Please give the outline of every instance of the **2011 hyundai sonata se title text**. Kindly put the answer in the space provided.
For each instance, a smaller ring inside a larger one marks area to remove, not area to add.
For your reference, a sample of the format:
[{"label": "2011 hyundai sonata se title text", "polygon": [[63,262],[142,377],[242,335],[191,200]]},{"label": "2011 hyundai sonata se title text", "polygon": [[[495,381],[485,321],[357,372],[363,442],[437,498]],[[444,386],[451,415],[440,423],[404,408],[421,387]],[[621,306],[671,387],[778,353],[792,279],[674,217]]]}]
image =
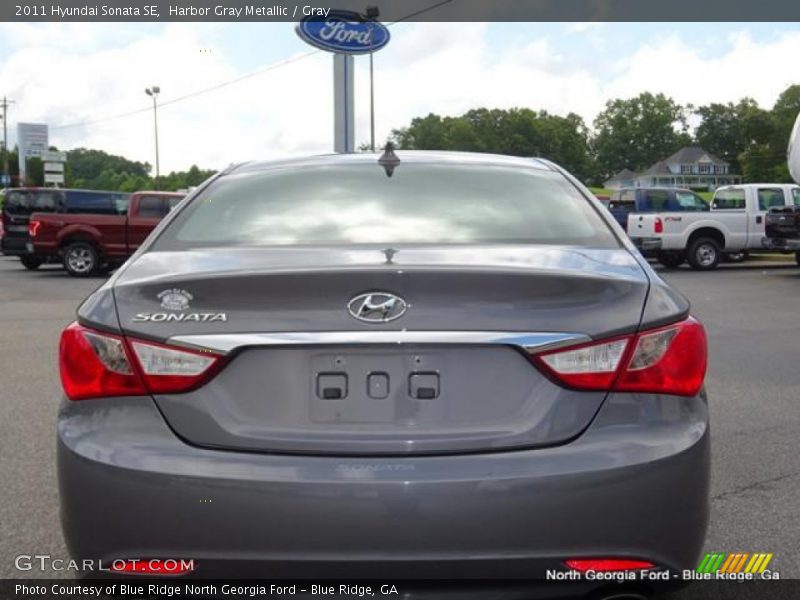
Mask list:
[{"label": "2011 hyundai sonata se title text", "polygon": [[60,342],[60,371],[65,394],[58,421],[58,458],[63,528],[71,555],[104,560],[161,557],[192,559],[196,575],[541,578],[549,571],[693,568],[703,545],[708,513],[709,435],[705,394],[706,342],[703,326],[690,315],[687,301],[657,276],[606,211],[576,179],[549,161],[463,153],[387,151],[382,154],[337,155],[238,165],[211,178],[173,210],[129,261],[84,302]]}]

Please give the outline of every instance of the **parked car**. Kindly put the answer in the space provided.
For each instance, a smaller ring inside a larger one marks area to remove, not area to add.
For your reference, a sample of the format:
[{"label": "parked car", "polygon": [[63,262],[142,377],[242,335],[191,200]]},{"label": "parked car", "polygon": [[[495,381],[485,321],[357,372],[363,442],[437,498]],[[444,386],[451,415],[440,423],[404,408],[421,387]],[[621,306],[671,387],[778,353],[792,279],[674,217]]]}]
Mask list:
[{"label": "parked car", "polygon": [[710,210],[709,204],[693,191],[687,189],[673,188],[624,188],[613,192],[608,207],[610,212],[622,227],[627,230],[628,222],[628,216],[633,213],[678,212],[706,212]]},{"label": "parked car", "polygon": [[796,183],[800,184],[800,114],[798,114],[790,138],[787,150],[787,161],[789,170],[792,177]]},{"label": "parked car", "polygon": [[[764,245],[769,248],[782,250],[795,251],[796,262],[800,265],[800,188],[793,190],[793,206],[772,208],[766,217],[766,221]],[[788,147],[788,164],[790,172],[797,183],[800,183],[800,115],[798,115],[790,139]]]},{"label": "parked car", "polygon": [[30,215],[28,254],[41,262],[53,257],[59,257],[68,273],[78,277],[90,276],[103,266],[110,267],[120,264],[132,254],[167,213],[184,197],[180,194],[165,192],[137,192],[124,202],[125,211],[115,214],[39,213]]},{"label": "parked car", "polygon": [[709,211],[693,213],[675,212],[660,212],[649,214],[629,214],[628,233],[638,247],[656,252],[659,261],[666,266],[675,267],[687,260],[692,268],[699,270],[708,270],[716,268],[724,254],[764,251],[765,217],[772,208],[792,205],[799,186],[792,184],[746,184],[721,187],[715,192]]},{"label": "parked car", "polygon": [[26,187],[28,188],[8,188],[2,208],[2,224],[3,234],[0,244],[3,255],[19,256],[23,265],[28,269],[37,269],[42,263],[45,257],[34,256],[28,251],[29,231],[29,220],[32,213],[87,214],[117,214],[126,210],[129,193],[71,189]]},{"label": "parked car", "polygon": [[775,208],[771,209],[765,218],[765,230],[764,247],[782,251],[794,251],[799,265],[800,263],[800,188],[793,190],[794,205]]},{"label": "parked car", "polygon": [[63,532],[72,558],[192,557],[194,574],[284,576],[312,571],[340,576],[544,578],[545,570],[694,570],[703,546],[709,507],[709,412],[703,386],[707,360],[704,327],[690,316],[688,302],[655,273],[588,189],[549,161],[466,153],[394,152],[389,147],[380,160],[376,154],[336,155],[234,166],[205,183],[168,216],[134,256],[86,300],[60,339],[60,373],[66,396],[58,417],[58,464]]}]

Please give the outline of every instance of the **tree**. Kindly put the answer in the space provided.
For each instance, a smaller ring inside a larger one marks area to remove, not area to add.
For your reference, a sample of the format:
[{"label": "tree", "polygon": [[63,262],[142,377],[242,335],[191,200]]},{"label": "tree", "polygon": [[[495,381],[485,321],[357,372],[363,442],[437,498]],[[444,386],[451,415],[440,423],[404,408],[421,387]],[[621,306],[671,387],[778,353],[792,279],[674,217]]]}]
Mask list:
[{"label": "tree", "polygon": [[109,154],[103,151],[83,148],[79,148],[67,152],[67,163],[70,169],[71,185],[78,187],[90,189],[106,189],[110,177],[109,173],[127,174],[148,178],[150,169],[149,163],[144,162],[131,161],[123,157]]},{"label": "tree", "polygon": [[515,108],[509,110],[480,108],[471,110],[459,117],[443,117],[433,114],[413,119],[410,126],[392,131],[392,140],[400,149],[445,150],[495,153],[526,157],[544,157],[559,163],[579,177],[588,177],[593,169],[589,156],[588,131],[581,117],[572,113],[564,117],[524,108]]},{"label": "tree", "polygon": [[748,143],[738,156],[742,174],[745,182],[771,181],[780,182],[790,182],[791,178],[786,164],[788,140],[795,120],[800,109],[800,85],[791,85],[779,97],[771,111],[752,110],[740,117],[742,125],[745,129]]},{"label": "tree", "polygon": [[739,156],[750,148],[768,143],[773,131],[773,125],[768,112],[760,108],[752,98],[744,98],[737,103],[719,104],[715,103],[697,108],[696,113],[702,120],[695,133],[696,144],[730,163],[732,172],[741,173],[741,167]]},{"label": "tree", "polygon": [[594,122],[595,134],[593,145],[600,177],[606,178],[625,168],[640,170],[670,155],[682,147],[691,144],[691,139],[688,134],[684,108],[671,99],[661,94],[654,95],[646,92],[630,99],[618,99],[607,102],[605,110],[598,115]]},{"label": "tree", "polygon": [[30,157],[26,160],[25,185],[34,186],[44,186],[44,168],[42,159],[37,156],[35,157]]}]

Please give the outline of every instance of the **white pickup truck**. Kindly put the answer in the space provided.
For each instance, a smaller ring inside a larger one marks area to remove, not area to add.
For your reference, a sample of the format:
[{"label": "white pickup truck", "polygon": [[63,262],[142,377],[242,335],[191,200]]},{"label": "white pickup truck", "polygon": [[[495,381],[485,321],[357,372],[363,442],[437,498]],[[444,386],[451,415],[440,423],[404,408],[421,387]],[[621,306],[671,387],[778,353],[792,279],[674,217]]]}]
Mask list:
[{"label": "white pickup truck", "polygon": [[627,231],[634,243],[644,251],[654,252],[659,261],[666,266],[675,268],[687,260],[692,268],[699,270],[710,270],[717,267],[724,253],[732,255],[764,250],[765,216],[770,208],[800,204],[800,186],[793,184],[743,184],[718,188],[707,212],[667,212],[629,215]]}]

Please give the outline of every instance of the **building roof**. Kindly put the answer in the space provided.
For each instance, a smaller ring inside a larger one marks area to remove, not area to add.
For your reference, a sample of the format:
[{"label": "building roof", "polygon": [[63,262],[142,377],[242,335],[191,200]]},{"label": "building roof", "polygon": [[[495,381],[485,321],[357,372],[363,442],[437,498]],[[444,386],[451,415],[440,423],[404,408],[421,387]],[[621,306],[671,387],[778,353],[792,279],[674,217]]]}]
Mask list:
[{"label": "building roof", "polygon": [[637,175],[637,173],[629,169],[625,168],[612,176],[607,181],[622,181],[628,179],[634,179]]},{"label": "building roof", "polygon": [[662,160],[656,163],[641,173],[640,175],[674,175],[673,171],[670,171],[667,165],[667,162]]},{"label": "building roof", "polygon": [[707,157],[714,165],[727,165],[728,163],[700,147],[695,146],[693,147],[685,147],[662,161],[668,164],[693,164],[699,162],[702,158]]}]

